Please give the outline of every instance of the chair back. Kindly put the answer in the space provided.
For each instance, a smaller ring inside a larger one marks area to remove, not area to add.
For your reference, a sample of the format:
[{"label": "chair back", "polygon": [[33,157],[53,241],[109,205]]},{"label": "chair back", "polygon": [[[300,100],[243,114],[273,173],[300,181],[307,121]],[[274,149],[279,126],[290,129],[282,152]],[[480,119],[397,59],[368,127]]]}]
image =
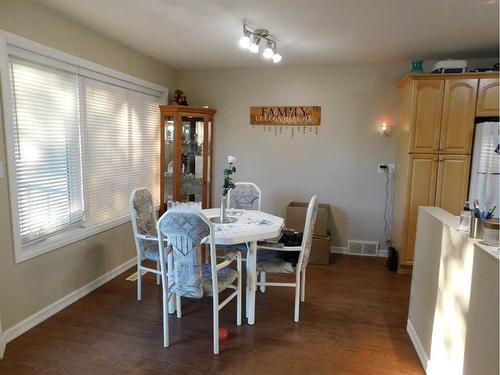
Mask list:
[{"label": "chair back", "polygon": [[149,236],[147,237],[157,238],[156,219],[156,214],[154,208],[153,199],[151,194],[147,188],[143,187],[143,188],[134,189],[131,193],[129,203],[130,212],[136,247],[137,255],[139,258],[143,256],[145,250],[152,246],[156,246],[156,241],[150,241],[138,238],[138,235]]},{"label": "chair back", "polygon": [[[194,298],[203,298],[203,267],[201,245],[208,235],[212,244],[215,243],[213,227],[208,218],[199,209],[180,206],[169,210],[158,220],[157,228],[158,228],[160,248],[163,248],[164,239],[166,238],[168,244],[171,248],[171,255],[173,258],[173,269],[169,269],[169,278],[172,277],[175,283],[175,292],[178,296]],[[215,268],[215,262],[213,246],[211,246],[211,254],[212,280],[217,286],[217,273],[213,272]],[[164,254],[163,250],[159,253]]]},{"label": "chair back", "polygon": [[302,247],[297,266],[298,269],[303,270],[305,269],[308,263],[312,243],[314,227],[315,224],[318,205],[316,195],[314,195],[310,201],[307,209],[306,218],[303,236],[302,243],[301,247]]},{"label": "chair back", "polygon": [[261,191],[259,187],[255,184],[250,182],[235,182],[235,188],[231,189],[228,194],[228,208],[242,209],[253,210],[261,211]]}]

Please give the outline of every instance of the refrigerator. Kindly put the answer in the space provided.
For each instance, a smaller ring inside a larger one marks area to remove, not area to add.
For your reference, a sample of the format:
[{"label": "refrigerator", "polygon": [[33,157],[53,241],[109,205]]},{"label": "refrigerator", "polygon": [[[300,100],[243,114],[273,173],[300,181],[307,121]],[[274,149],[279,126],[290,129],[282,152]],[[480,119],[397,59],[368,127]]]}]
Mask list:
[{"label": "refrigerator", "polygon": [[481,210],[497,205],[494,217],[499,217],[500,203],[499,205],[500,191],[500,122],[484,122],[476,124],[472,158],[468,200],[472,204],[473,199],[479,199]]}]

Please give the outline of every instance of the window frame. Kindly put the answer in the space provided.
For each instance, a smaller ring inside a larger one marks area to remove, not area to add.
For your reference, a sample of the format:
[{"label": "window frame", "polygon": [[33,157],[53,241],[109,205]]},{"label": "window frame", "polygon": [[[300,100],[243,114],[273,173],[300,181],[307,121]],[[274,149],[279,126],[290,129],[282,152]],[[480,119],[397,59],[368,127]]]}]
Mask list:
[{"label": "window frame", "polygon": [[77,227],[71,226],[44,238],[23,245],[20,233],[17,194],[17,182],[14,149],[13,118],[11,103],[11,90],[9,72],[9,54],[24,58],[29,60],[79,74],[82,76],[96,79],[123,87],[159,96],[161,103],[166,103],[168,95],[168,88],[155,84],[113,69],[75,56],[27,39],[0,29],[0,78],[6,154],[6,160],[9,194],[11,224],[13,241],[14,257],[16,264],[84,239],[126,223],[130,221],[129,217],[120,218],[109,222],[88,227]]}]

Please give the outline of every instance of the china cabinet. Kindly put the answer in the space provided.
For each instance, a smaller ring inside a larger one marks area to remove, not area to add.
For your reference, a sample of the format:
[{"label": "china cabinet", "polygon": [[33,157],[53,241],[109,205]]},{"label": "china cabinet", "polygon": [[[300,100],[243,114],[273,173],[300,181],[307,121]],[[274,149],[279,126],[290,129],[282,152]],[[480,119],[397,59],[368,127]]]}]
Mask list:
[{"label": "china cabinet", "polygon": [[186,202],[200,202],[203,208],[211,208],[212,174],[212,152],[213,118],[216,110],[204,107],[182,106],[174,104],[170,105],[160,105],[161,118],[160,123],[161,130],[160,191],[161,197],[160,214],[167,210],[169,201]]}]

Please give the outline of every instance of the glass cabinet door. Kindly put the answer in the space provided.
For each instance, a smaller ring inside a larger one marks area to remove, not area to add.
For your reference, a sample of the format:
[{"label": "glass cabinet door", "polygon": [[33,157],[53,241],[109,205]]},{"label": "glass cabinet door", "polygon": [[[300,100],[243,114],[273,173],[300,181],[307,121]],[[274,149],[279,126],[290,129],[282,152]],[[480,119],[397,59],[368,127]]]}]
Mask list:
[{"label": "glass cabinet door", "polygon": [[164,132],[163,136],[164,150],[164,159],[163,163],[164,167],[163,174],[163,183],[164,185],[162,201],[164,205],[164,209],[166,209],[168,201],[174,201],[174,187],[173,183],[174,179],[174,141],[175,129],[174,116],[168,115],[164,117]]},{"label": "glass cabinet door", "polygon": [[204,140],[205,134],[203,117],[195,117],[181,115],[181,151],[180,155],[181,159],[180,188],[180,201],[189,202],[203,202],[204,178],[203,158],[205,145]]},{"label": "glass cabinet door", "polygon": [[212,194],[211,196],[212,188],[212,162],[211,164],[212,156],[212,121],[210,118],[206,123],[205,131],[207,136],[205,141],[206,153],[206,158],[205,181],[205,191],[206,197],[205,199],[206,203],[206,207],[208,208],[212,207]]}]

